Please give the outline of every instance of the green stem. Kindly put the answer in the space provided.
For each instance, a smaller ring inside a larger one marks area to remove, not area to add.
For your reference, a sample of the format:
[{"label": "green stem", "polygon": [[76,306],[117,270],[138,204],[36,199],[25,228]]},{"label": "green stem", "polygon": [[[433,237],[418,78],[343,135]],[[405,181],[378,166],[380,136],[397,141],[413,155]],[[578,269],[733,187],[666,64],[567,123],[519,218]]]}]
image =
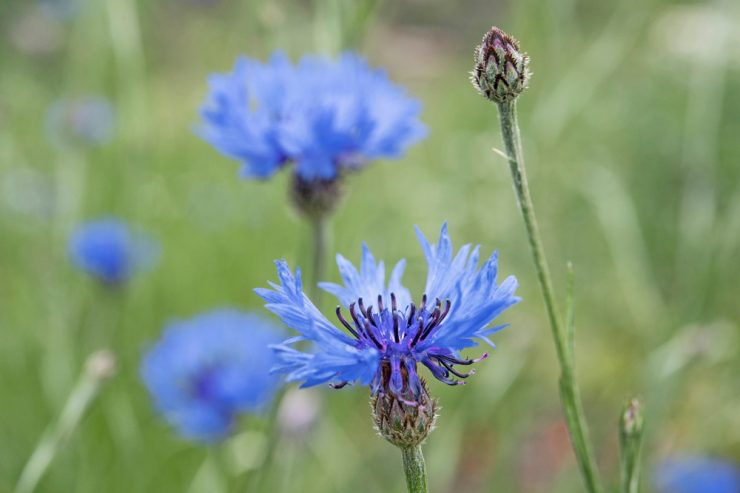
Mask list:
[{"label": "green stem", "polygon": [[29,493],[33,492],[67,439],[73,434],[85,413],[89,408],[99,391],[102,383],[112,375],[114,371],[115,360],[111,353],[104,351],[99,351],[89,356],[86,366],[75,387],[70,394],[57,421],[49,426],[29,458],[22,472],[15,489],[15,493]]},{"label": "green stem", "polygon": [[278,416],[281,404],[285,395],[287,389],[284,385],[274,398],[270,410],[266,417],[267,428],[267,434],[264,455],[264,459],[260,469],[256,472],[255,476],[249,483],[250,489],[247,491],[267,491],[266,486],[269,482],[273,464],[281,437],[280,428],[278,420]]},{"label": "green stem", "polygon": [[318,286],[319,282],[325,279],[326,259],[329,240],[329,218],[325,216],[312,219],[312,235],[313,251],[311,279],[311,297],[317,307],[321,308],[321,299],[323,291]]},{"label": "green stem", "polygon": [[498,104],[502,135],[519,206],[522,213],[538,279],[546,307],[561,371],[560,384],[560,392],[566,420],[575,454],[588,492],[597,493],[601,491],[600,480],[588,437],[588,432],[578,388],[575,378],[573,353],[568,349],[568,338],[563,326],[556,306],[554,291],[529,189],[525,168],[517,117],[515,100]]},{"label": "green stem", "polygon": [[410,493],[426,493],[428,492],[425,460],[420,445],[411,447],[401,448],[408,491]]}]

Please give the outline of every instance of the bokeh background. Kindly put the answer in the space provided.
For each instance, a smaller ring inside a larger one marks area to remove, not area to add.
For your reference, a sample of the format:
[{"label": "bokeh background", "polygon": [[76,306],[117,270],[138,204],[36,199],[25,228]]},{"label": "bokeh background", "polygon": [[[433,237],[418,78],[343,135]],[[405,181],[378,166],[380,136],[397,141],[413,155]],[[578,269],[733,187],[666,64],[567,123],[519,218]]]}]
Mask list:
[{"label": "bokeh background", "polygon": [[[180,439],[155,413],[137,374],[140,357],[167,321],[225,305],[262,310],[253,289],[274,278],[273,258],[309,264],[309,230],[286,201],[287,172],[266,183],[238,180],[236,165],[193,134],[209,73],[229,70],[239,53],[263,59],[279,47],[295,58],[307,51],[330,53],[354,47],[422,101],[430,135],[399,162],[377,163],[348,181],[348,195],[333,221],[332,249],[357,262],[362,239],[387,262],[408,258],[407,282],[416,293],[422,286],[426,267],[411,226],[417,224],[432,237],[446,219],[457,246],[471,241],[500,252],[501,273],[518,276],[524,301],[503,316],[512,326],[494,337],[499,347],[464,389],[430,383],[442,406],[438,427],[425,447],[433,492],[573,492],[582,488],[559,408],[556,359],[506,164],[491,148],[501,146],[495,107],[478,96],[467,81],[473,47],[493,23],[517,36],[532,59],[532,86],[520,99],[520,118],[533,195],[561,297],[567,259],[575,262],[577,370],[600,466],[612,487],[618,478],[617,423],[619,409],[628,397],[639,396],[646,406],[645,491],[650,491],[653,466],[667,456],[685,453],[740,460],[740,352],[740,4],[734,1],[604,0],[511,1],[383,0],[249,1],[219,0],[3,0],[0,4],[0,491],[10,491],[46,425],[57,417],[88,356],[96,348],[111,347],[120,367],[56,458],[39,492],[225,491],[248,481],[260,464],[267,426],[263,418],[245,418],[239,434],[219,447],[204,447]],[[374,434],[364,389],[322,390],[290,395],[295,409],[282,414],[284,435],[264,491],[357,492],[405,492],[399,453]],[[66,244],[71,230],[82,221],[113,213],[152,233],[161,243],[160,263],[119,290],[105,289],[70,265]],[[58,101],[89,97],[107,100],[113,112],[92,133],[104,135],[93,145],[70,142],[46,115]]]}]

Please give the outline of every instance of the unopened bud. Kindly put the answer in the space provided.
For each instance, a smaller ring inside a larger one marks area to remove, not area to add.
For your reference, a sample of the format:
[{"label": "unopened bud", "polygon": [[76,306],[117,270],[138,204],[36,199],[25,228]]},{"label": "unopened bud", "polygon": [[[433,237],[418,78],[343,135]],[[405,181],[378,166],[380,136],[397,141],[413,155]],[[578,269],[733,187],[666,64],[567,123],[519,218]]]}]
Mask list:
[{"label": "unopened bud", "polygon": [[290,197],[298,212],[310,219],[320,219],[326,217],[334,211],[339,203],[343,195],[343,189],[341,177],[336,178],[329,180],[316,179],[312,180],[306,180],[294,173],[292,180],[290,192]]},{"label": "unopened bud", "polygon": [[110,378],[116,374],[116,356],[109,350],[103,349],[96,351],[89,356],[86,362],[86,372],[91,376],[97,380],[104,380]]},{"label": "unopened bud", "polygon": [[484,36],[481,43],[475,50],[475,61],[476,65],[471,75],[471,81],[480,94],[493,102],[500,103],[512,101],[527,87],[531,74],[528,68],[529,58],[527,54],[520,51],[519,42],[497,27],[492,27]]},{"label": "unopened bud", "polygon": [[316,423],[319,417],[321,408],[321,401],[313,389],[290,389],[286,393],[280,403],[277,418],[278,425],[282,433],[289,436],[293,439],[304,437]]},{"label": "unopened bud", "polygon": [[620,432],[626,437],[634,437],[638,436],[642,433],[643,423],[643,416],[640,402],[636,399],[631,399],[624,408],[620,420]]},{"label": "unopened bud", "polygon": [[640,402],[636,399],[631,399],[624,408],[620,416],[619,428],[620,448],[621,481],[622,485],[621,491],[628,493],[637,493],[640,480],[640,462],[643,428],[643,416]]}]

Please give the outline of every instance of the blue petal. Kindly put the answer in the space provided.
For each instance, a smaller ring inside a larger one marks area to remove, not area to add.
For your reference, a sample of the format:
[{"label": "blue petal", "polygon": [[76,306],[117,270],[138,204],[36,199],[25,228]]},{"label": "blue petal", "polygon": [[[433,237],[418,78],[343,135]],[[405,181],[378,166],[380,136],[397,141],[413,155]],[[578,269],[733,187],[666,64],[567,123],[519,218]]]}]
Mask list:
[{"label": "blue petal", "polygon": [[186,320],[175,322],[166,327],[160,340],[149,349],[143,357],[140,370],[142,379],[150,392],[156,408],[184,437],[204,441],[212,441],[224,437],[231,431],[233,422],[240,413],[260,413],[268,405],[280,383],[279,378],[268,372],[276,360],[269,346],[276,344],[281,338],[282,332],[269,322],[257,316],[232,309],[217,309]]},{"label": "blue petal", "polygon": [[735,493],[740,492],[740,465],[731,461],[706,457],[699,457],[685,456],[683,457],[673,457],[659,464],[657,468],[654,480],[656,491],[660,493]]},{"label": "blue petal", "polygon": [[379,362],[379,354],[376,348],[364,346],[335,327],[324,317],[303,292],[299,270],[294,276],[285,261],[276,262],[280,284],[272,285],[273,289],[257,289],[256,292],[267,302],[266,307],[281,318],[287,325],[301,334],[301,339],[313,341],[315,347],[309,352],[302,352],[290,346],[298,339],[292,338],[274,347],[278,360],[275,371],[287,374],[288,381],[303,381],[303,387],[333,382],[358,382],[364,385],[370,384]]},{"label": "blue petal", "polygon": [[380,294],[387,304],[392,292],[396,297],[398,306],[402,309],[411,303],[411,296],[408,290],[402,283],[402,278],[406,265],[406,261],[402,259],[397,263],[392,271],[388,285],[385,284],[385,267],[382,261],[377,263],[372,253],[367,245],[363,243],[360,268],[359,272],[351,262],[341,255],[337,255],[336,260],[343,285],[332,283],[320,283],[319,286],[326,291],[337,297],[341,304],[347,307],[361,298],[368,304],[374,304]]},{"label": "blue petal", "polygon": [[417,235],[426,257],[429,269],[426,284],[426,292],[429,299],[451,300],[451,309],[440,330],[434,331],[419,349],[435,346],[446,347],[456,351],[477,345],[474,339],[482,339],[489,335],[488,325],[507,308],[521,300],[514,294],[518,284],[514,277],[508,277],[501,285],[497,285],[497,252],[493,253],[479,269],[479,248],[465,245],[454,255],[446,224],[444,224],[440,233],[439,242],[432,246],[417,227]]}]

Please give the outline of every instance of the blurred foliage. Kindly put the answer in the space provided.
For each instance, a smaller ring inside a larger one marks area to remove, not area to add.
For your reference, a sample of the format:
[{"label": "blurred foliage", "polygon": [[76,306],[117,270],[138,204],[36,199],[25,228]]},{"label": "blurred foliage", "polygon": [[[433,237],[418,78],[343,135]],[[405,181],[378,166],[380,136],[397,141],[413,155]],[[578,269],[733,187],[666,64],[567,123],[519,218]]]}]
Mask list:
[{"label": "blurred foliage", "polygon": [[[286,200],[286,174],[265,183],[239,181],[234,165],[192,134],[208,73],[227,70],[239,53],[262,58],[278,47],[296,58],[303,52],[354,46],[424,101],[430,137],[399,162],[377,164],[350,178],[348,198],[334,220],[333,249],[358,260],[361,239],[389,263],[406,256],[408,285],[421,290],[425,266],[411,227],[415,223],[430,235],[447,219],[455,243],[472,242],[499,249],[502,274],[519,276],[524,301],[503,318],[512,326],[495,337],[499,348],[464,389],[431,384],[443,407],[437,429],[425,447],[433,491],[572,492],[581,488],[559,409],[554,353],[504,161],[490,149],[499,146],[496,109],[477,95],[467,80],[473,46],[493,22],[515,35],[532,57],[533,81],[520,102],[520,117],[533,194],[562,296],[566,259],[575,262],[577,370],[602,469],[615,486],[618,480],[617,422],[621,404],[631,395],[641,395],[646,408],[645,472],[663,455],[682,450],[740,459],[740,397],[737,391],[740,303],[740,4],[730,1],[623,0],[535,2],[374,1],[78,0],[76,10],[48,9],[55,1],[4,0],[0,5],[0,439],[0,491],[10,491],[45,426],[57,416],[89,352],[107,345],[118,355],[120,369],[41,483],[40,492],[217,491],[225,470],[245,486],[253,475],[268,424],[257,418],[244,419],[244,432],[219,449],[210,450],[182,441],[155,415],[137,374],[140,354],[166,321],[222,305],[262,309],[251,289],[274,278],[272,259],[285,258],[298,265],[308,263],[308,228],[291,212]],[[373,432],[364,389],[322,390],[319,423],[300,437],[286,435],[268,480],[269,491],[404,491],[399,454]],[[153,232],[163,244],[161,264],[118,292],[106,291],[70,267],[65,242],[72,227],[84,219],[115,213]],[[91,95],[108,97],[116,111],[114,138],[101,147],[58,149],[45,134],[44,113],[57,99]]]}]

